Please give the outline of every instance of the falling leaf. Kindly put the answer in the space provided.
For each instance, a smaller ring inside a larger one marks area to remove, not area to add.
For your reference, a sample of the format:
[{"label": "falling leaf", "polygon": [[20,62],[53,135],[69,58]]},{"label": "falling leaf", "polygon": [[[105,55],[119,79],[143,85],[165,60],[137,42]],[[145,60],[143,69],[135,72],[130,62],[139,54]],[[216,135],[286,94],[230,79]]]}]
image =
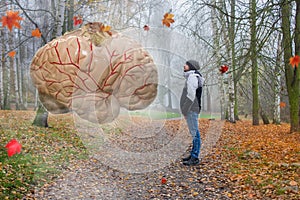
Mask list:
[{"label": "falling leaf", "polygon": [[174,16],[174,15],[170,13],[166,13],[164,16],[164,19],[162,20],[162,24],[168,27],[170,27],[171,23],[174,23],[175,22],[173,18]]},{"label": "falling leaf", "polygon": [[110,31],[111,27],[110,26],[102,25],[101,28],[102,33],[103,32],[107,32]]},{"label": "falling leaf", "polygon": [[7,148],[7,152],[9,157],[13,156],[14,154],[22,152],[21,151],[21,147],[22,147],[20,143],[15,139],[11,139],[13,140],[10,140],[6,146],[4,147]]},{"label": "falling leaf", "polygon": [[296,55],[295,56],[290,58],[290,63],[292,66],[293,67],[298,67],[298,66],[300,62],[300,56]]},{"label": "falling leaf", "polygon": [[14,51],[12,51],[8,53],[8,56],[12,58],[15,56],[16,52]]},{"label": "falling leaf", "polygon": [[167,180],[165,177],[162,177],[161,182],[161,184],[166,184]]},{"label": "falling leaf", "polygon": [[285,102],[280,102],[279,106],[281,107],[279,108],[283,108],[287,105],[286,104]]},{"label": "falling leaf", "polygon": [[20,20],[22,20],[24,19],[19,16],[19,12],[17,11],[11,11],[11,10],[6,12],[6,16],[3,16],[1,20],[3,28],[4,26],[8,26],[7,27],[11,32],[14,25],[15,27],[20,29],[21,27],[19,23]]},{"label": "falling leaf", "polygon": [[229,67],[226,65],[222,65],[219,70],[222,74],[226,73],[228,71]]},{"label": "falling leaf", "polygon": [[110,32],[111,28],[111,27],[107,25],[103,25],[102,23],[101,27],[101,31],[104,32],[109,33],[107,34],[112,35],[111,30]]},{"label": "falling leaf", "polygon": [[40,38],[41,37],[41,33],[39,29],[37,28],[34,30],[32,30],[32,35],[33,37],[37,37]]},{"label": "falling leaf", "polygon": [[143,25],[145,26],[143,27],[145,31],[149,31],[150,29],[151,28],[147,25]]},{"label": "falling leaf", "polygon": [[75,26],[79,25],[83,23],[82,17],[80,16],[75,16],[74,15],[73,20]]}]

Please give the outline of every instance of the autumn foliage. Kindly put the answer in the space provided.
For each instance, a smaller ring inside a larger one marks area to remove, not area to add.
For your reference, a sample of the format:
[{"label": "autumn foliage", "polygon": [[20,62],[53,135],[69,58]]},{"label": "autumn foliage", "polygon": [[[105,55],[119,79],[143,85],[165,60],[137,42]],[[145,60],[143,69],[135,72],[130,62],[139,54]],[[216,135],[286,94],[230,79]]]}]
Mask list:
[{"label": "autumn foliage", "polygon": [[170,27],[171,24],[175,22],[174,18],[173,20],[174,14],[168,13],[167,12],[164,16],[164,18],[162,20],[162,24],[168,27]]},{"label": "autumn foliage", "polygon": [[35,37],[40,38],[41,37],[41,33],[39,29],[38,28],[33,30],[32,31],[32,36]]},{"label": "autumn foliage", "polygon": [[298,66],[300,62],[300,56],[296,55],[295,56],[290,58],[290,63],[292,66],[293,67],[299,68],[298,67]]},{"label": "autumn foliage", "polygon": [[219,71],[223,74],[227,72],[229,68],[227,65],[222,65],[219,69]]},{"label": "autumn foliage", "polygon": [[74,15],[73,20],[75,26],[79,25],[83,23],[82,17],[80,16],[75,16]]},{"label": "autumn foliage", "polygon": [[150,29],[151,28],[147,25],[143,25],[145,26],[143,27],[145,31],[149,31]]},{"label": "autumn foliage", "polygon": [[14,51],[12,51],[8,53],[8,56],[12,58],[15,57],[16,52]]},{"label": "autumn foliage", "polygon": [[15,27],[20,29],[21,27],[19,21],[23,20],[23,18],[19,16],[19,12],[17,11],[12,11],[10,10],[6,12],[6,16],[3,16],[1,20],[2,24],[3,27],[7,26],[7,27],[11,32],[12,30],[12,28]]},{"label": "autumn foliage", "polygon": [[12,141],[11,139],[5,147],[7,148],[7,151],[9,157],[10,157],[17,153],[20,153],[21,151],[22,146],[21,145],[16,139],[12,139]]}]

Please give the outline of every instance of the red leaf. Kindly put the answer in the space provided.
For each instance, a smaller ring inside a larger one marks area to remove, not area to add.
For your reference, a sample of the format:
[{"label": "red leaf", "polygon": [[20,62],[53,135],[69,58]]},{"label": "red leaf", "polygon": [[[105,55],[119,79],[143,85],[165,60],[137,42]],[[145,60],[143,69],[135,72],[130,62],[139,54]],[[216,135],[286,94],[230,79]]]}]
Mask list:
[{"label": "red leaf", "polygon": [[292,66],[293,67],[298,67],[298,66],[300,62],[300,56],[296,55],[295,56],[290,58],[290,63]]},{"label": "red leaf", "polygon": [[79,16],[74,16],[73,19],[75,27],[76,26],[82,24],[83,21],[81,16],[77,17]]},{"label": "red leaf", "polygon": [[161,182],[161,184],[166,184],[167,180],[165,177],[162,177]]},{"label": "red leaf", "polygon": [[226,65],[222,65],[219,70],[222,74],[226,73],[228,71],[229,67]]},{"label": "red leaf", "polygon": [[147,25],[143,25],[145,26],[143,27],[145,31],[149,31],[150,29],[151,28]]},{"label": "red leaf", "polygon": [[21,151],[22,146],[21,145],[16,139],[12,139],[12,141],[11,139],[5,147],[6,149],[7,147],[7,152],[9,157],[10,157],[17,153],[20,153]]},{"label": "red leaf", "polygon": [[1,20],[3,28],[4,26],[8,26],[7,27],[11,32],[14,25],[15,27],[20,29],[21,27],[19,23],[20,20],[22,20],[24,19],[19,16],[19,12],[17,11],[11,11],[11,10],[6,12],[6,16],[3,16]]}]

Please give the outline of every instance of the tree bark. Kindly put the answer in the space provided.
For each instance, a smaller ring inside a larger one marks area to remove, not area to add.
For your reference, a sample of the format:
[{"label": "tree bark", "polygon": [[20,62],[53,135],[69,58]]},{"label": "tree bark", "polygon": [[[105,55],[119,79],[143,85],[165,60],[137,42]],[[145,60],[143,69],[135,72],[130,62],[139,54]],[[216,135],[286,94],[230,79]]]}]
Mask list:
[{"label": "tree bark", "polygon": [[236,6],[236,0],[231,0],[230,26],[229,30],[229,34],[231,50],[231,65],[233,73],[232,75],[234,96],[234,121],[239,119],[238,114],[238,107],[237,90],[237,81],[238,83],[236,72],[236,65],[235,40],[235,20],[236,16],[235,12]]},{"label": "tree bark", "polygon": [[5,47],[4,49],[5,45],[4,34],[3,29],[0,30],[1,40],[1,56],[2,54],[1,58],[1,62],[0,75],[0,109],[3,109],[4,103],[4,75],[5,59],[4,54],[5,56]]},{"label": "tree bark", "polygon": [[[284,58],[285,70],[286,84],[288,93],[290,108],[290,121],[291,125],[290,132],[300,132],[300,121],[299,112],[300,78],[300,73],[299,67],[294,67],[290,65],[289,60],[293,54],[292,46],[293,48],[293,43],[291,35],[291,18],[292,14],[291,7],[292,6],[288,0],[283,0],[281,9],[282,15],[282,28],[283,38]],[[295,32],[295,36],[294,40],[295,44],[295,54],[299,55],[300,51],[299,47],[300,39],[299,33],[300,25],[300,14],[299,16],[300,8],[300,0],[296,0],[296,16],[295,23],[296,21]]]},{"label": "tree bark", "polygon": [[48,127],[48,112],[45,108],[40,102],[39,105],[37,112],[36,111],[36,115],[35,118],[33,122],[33,125],[43,127]]},{"label": "tree bark", "polygon": [[220,100],[220,106],[221,120],[224,120],[226,116],[225,109],[226,108],[225,103],[226,105],[225,101],[226,97],[225,98],[224,85],[223,74],[221,73],[219,73],[219,67],[223,64],[221,64],[220,45],[220,39],[221,37],[220,32],[218,27],[217,12],[217,7],[218,3],[216,0],[212,0],[211,16],[212,22],[213,40],[214,46],[213,53],[215,60],[216,66],[218,73],[218,85]]},{"label": "tree bark", "polygon": [[259,125],[259,106],[258,77],[258,66],[257,62],[256,35],[256,19],[257,15],[256,6],[256,0],[251,0],[251,2],[250,27],[251,41],[250,48],[251,54],[252,74],[252,102],[253,100],[252,107],[252,124],[255,125]]},{"label": "tree bark", "polygon": [[281,62],[282,64],[282,40],[280,35],[279,34],[277,45],[278,45],[276,62],[274,68],[274,81],[273,85],[274,89],[274,96],[273,119],[273,123],[275,124],[279,124],[281,123],[280,110],[280,103],[281,99],[280,96],[281,84],[280,86],[281,81],[280,64]]}]

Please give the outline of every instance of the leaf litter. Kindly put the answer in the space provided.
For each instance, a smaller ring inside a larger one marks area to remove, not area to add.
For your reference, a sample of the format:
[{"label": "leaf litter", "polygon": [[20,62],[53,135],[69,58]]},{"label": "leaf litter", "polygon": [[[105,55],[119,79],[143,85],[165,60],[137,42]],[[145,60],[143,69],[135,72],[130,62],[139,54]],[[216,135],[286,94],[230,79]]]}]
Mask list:
[{"label": "leaf litter", "polygon": [[[21,153],[11,158],[7,156],[5,151],[1,150],[0,169],[22,183],[12,187],[8,184],[12,179],[6,175],[1,177],[0,197],[4,199],[62,199],[72,197],[76,199],[127,199],[299,199],[300,149],[299,145],[300,133],[289,134],[289,124],[252,126],[250,121],[239,121],[235,124],[227,122],[225,123],[218,143],[212,147],[212,151],[204,156],[200,165],[188,167],[181,164],[180,156],[165,167],[145,173],[132,173],[120,171],[104,164],[89,154],[74,130],[74,123],[70,115],[50,116],[49,123],[52,128],[45,129],[31,126],[35,113],[31,111],[0,111],[0,123],[1,145],[5,145],[11,138],[17,138],[22,144],[23,149]],[[116,144],[133,151],[143,152],[138,145],[133,145],[132,141],[127,141],[125,136],[126,132],[115,127],[106,129],[110,135],[119,135],[112,140]],[[211,121],[201,118],[200,125],[202,140],[206,139]],[[178,130],[178,121],[170,120],[165,127],[174,130]],[[38,173],[30,168],[39,168],[43,176],[28,178],[30,173]],[[167,141],[163,141],[152,148],[160,148]],[[167,132],[165,136],[172,138],[175,137]],[[18,159],[26,161],[21,164]],[[188,154],[190,146],[185,150]],[[30,160],[23,159],[28,156]],[[146,138],[148,143],[152,141]],[[111,133],[116,130],[116,134]]]}]

